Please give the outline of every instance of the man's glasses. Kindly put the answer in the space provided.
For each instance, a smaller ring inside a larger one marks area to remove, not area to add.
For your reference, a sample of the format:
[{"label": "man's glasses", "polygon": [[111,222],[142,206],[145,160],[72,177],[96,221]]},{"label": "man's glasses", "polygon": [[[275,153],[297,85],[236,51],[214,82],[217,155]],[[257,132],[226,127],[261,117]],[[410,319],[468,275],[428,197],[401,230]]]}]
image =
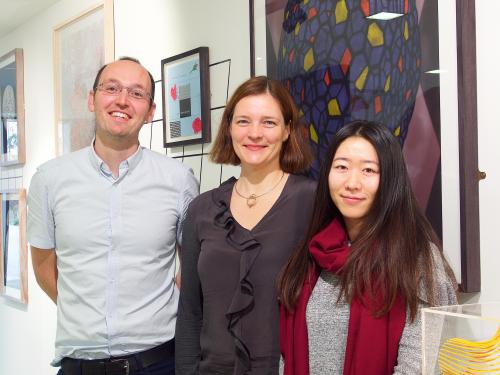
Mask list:
[{"label": "man's glasses", "polygon": [[98,90],[108,95],[116,96],[120,95],[123,89],[126,89],[128,95],[131,99],[140,100],[146,100],[148,101],[152,99],[150,94],[142,88],[134,87],[125,87],[117,82],[104,82],[106,83],[101,83],[97,86]]}]

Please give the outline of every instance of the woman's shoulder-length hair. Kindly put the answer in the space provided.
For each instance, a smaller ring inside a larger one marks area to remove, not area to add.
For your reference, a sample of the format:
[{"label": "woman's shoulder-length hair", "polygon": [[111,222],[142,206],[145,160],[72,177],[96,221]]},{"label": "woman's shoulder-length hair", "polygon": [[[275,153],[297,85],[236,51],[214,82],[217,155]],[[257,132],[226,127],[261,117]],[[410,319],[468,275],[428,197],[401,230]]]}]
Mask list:
[{"label": "woman's shoulder-length hair", "polygon": [[312,162],[312,155],[306,133],[304,127],[300,124],[298,112],[291,96],[287,90],[279,81],[263,76],[259,76],[248,79],[237,88],[227,104],[223,113],[218,132],[210,154],[210,158],[213,162],[223,164],[239,165],[240,161],[233,148],[230,130],[231,124],[236,106],[240,100],[248,96],[265,94],[267,93],[273,97],[279,104],[285,122],[285,126],[288,126],[290,134],[287,140],[283,142],[282,148],[280,154],[280,166],[282,170],[288,173],[303,173],[308,170]]}]

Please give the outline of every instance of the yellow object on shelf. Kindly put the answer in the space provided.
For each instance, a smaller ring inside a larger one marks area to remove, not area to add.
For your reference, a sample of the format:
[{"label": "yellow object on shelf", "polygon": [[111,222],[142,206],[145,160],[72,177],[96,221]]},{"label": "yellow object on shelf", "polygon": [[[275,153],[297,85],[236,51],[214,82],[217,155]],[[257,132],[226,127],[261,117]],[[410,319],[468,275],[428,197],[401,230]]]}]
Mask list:
[{"label": "yellow object on shelf", "polygon": [[452,375],[495,374],[500,375],[500,303],[490,303],[450,306],[435,308],[427,308],[422,310],[422,374],[427,375]]}]

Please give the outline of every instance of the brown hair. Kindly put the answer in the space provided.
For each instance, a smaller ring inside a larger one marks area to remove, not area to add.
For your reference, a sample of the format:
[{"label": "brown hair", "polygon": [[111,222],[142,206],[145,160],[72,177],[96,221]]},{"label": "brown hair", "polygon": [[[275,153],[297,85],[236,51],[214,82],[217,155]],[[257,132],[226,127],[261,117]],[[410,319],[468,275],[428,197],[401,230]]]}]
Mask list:
[{"label": "brown hair", "polygon": [[236,105],[242,99],[248,96],[257,95],[268,93],[279,103],[285,123],[289,128],[290,134],[287,140],[283,144],[280,155],[280,166],[283,171],[289,173],[303,173],[310,167],[312,160],[312,155],[308,141],[303,133],[303,128],[299,122],[298,112],[292,98],[284,86],[278,81],[262,76],[258,76],[249,79],[238,87],[226,105],[219,128],[217,136],[210,154],[210,158],[214,163],[239,165],[240,161],[233,148],[230,130],[231,123]]},{"label": "brown hair", "polygon": [[[329,190],[328,178],[334,156],[341,143],[350,137],[361,137],[370,142],[376,150],[380,166],[380,184],[375,200],[364,222],[359,235],[352,244],[349,256],[340,274],[340,297],[344,297],[348,302],[366,292],[371,297],[375,296],[375,289],[381,293],[381,300],[377,301],[379,306],[373,313],[377,316],[381,316],[389,312],[398,293],[403,296],[410,313],[410,320],[414,320],[418,310],[420,286],[423,285],[429,297],[429,305],[434,305],[437,301],[435,286],[436,282],[434,253],[440,258],[447,275],[456,287],[456,283],[453,272],[443,256],[440,242],[432,227],[419,207],[412,190],[399,142],[386,127],[376,123],[365,121],[356,121],[341,128],[334,136],[327,152],[320,171],[317,190],[315,196],[312,218],[308,228],[307,237],[292,255],[281,273],[279,283],[281,303],[289,310],[293,310],[296,304],[309,270],[315,263],[308,250],[308,244],[314,235],[320,231],[335,218],[342,219],[342,215],[332,201]],[[439,250],[433,252],[433,246]]]}]

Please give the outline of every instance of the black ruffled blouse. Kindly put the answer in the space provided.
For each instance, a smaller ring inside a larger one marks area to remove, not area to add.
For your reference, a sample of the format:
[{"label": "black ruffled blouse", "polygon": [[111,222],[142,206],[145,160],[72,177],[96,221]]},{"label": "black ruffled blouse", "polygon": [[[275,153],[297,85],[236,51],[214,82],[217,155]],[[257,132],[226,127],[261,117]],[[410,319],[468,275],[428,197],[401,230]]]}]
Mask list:
[{"label": "black ruffled blouse", "polygon": [[181,290],[176,331],[176,374],[278,374],[279,362],[279,308],[277,299],[276,280],[278,273],[298,243],[306,234],[316,183],[302,176],[290,175],[280,196],[271,209],[251,231],[240,226],[230,213],[230,198],[236,179],[232,178],[218,188],[201,195],[191,203],[184,226],[181,256]]}]

